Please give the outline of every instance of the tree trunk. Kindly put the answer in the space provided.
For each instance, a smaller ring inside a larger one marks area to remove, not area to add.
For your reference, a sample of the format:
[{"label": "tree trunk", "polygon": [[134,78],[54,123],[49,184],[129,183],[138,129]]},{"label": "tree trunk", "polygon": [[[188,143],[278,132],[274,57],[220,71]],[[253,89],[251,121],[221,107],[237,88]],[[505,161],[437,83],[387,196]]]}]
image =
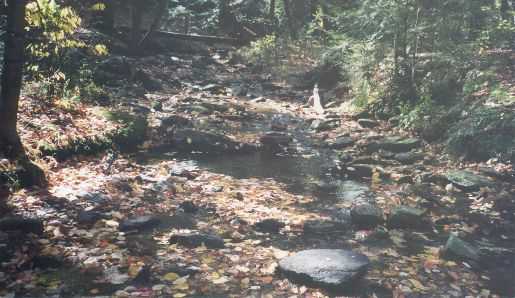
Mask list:
[{"label": "tree trunk", "polygon": [[105,32],[109,34],[113,33],[115,26],[115,12],[116,12],[114,0],[109,0],[111,1],[105,1],[104,3],[106,6],[103,12],[102,13],[102,20],[101,29]]},{"label": "tree trunk", "polygon": [[274,24],[275,22],[276,0],[270,0],[270,6],[269,10],[268,19],[270,20],[271,24]]},{"label": "tree trunk", "polygon": [[164,0],[159,0],[156,7],[157,13],[149,29],[146,33],[137,44],[138,48],[140,48],[150,35],[161,27],[163,19],[164,19],[168,12],[168,2],[170,1]]},{"label": "tree trunk", "polygon": [[132,0],[130,4],[131,4],[131,17],[132,21],[131,28],[131,37],[132,50],[132,54],[137,55],[140,53],[139,43],[141,39],[141,28],[143,16],[144,5],[142,5],[142,1],[136,0]]},{"label": "tree trunk", "polygon": [[10,158],[16,158],[23,153],[23,148],[17,132],[17,117],[20,92],[22,84],[22,80],[24,61],[25,41],[24,43],[25,12],[26,0],[9,0],[7,10],[7,30],[5,40],[4,64],[3,69],[1,86],[2,86],[0,101],[0,151],[2,151]]},{"label": "tree trunk", "polygon": [[295,26],[295,21],[294,21],[289,0],[283,0],[283,2],[284,10],[288,25],[290,33],[290,36],[293,38],[291,39],[296,39],[297,37],[297,32]]}]

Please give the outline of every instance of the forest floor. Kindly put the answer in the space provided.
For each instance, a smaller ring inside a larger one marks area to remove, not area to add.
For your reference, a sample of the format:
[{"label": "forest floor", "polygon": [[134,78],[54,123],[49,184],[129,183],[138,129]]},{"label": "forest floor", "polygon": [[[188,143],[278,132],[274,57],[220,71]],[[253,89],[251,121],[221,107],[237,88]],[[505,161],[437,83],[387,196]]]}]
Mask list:
[{"label": "forest floor", "polygon": [[[77,156],[65,161],[45,158],[40,161],[48,176],[48,188],[19,190],[7,199],[14,213],[39,221],[0,222],[0,258],[0,297],[324,297],[331,296],[389,297],[509,297],[515,294],[515,185],[507,173],[510,165],[453,162],[438,146],[430,146],[383,122],[357,118],[330,104],[324,116],[318,115],[306,104],[311,92],[293,89],[287,82],[275,81],[266,74],[253,74],[247,66],[230,64],[217,54],[210,57],[170,54],[131,60],[158,79],[163,89],[141,95],[141,86],[128,86],[116,100],[119,106],[132,113],[144,113],[149,119],[148,138],[136,153],[116,155],[105,153],[94,156]],[[356,286],[342,293],[293,282],[277,270],[280,260],[299,251],[314,248],[353,250],[370,258],[368,272]],[[93,135],[117,127],[86,106],[79,106],[80,113],[37,117],[52,135]],[[45,130],[32,131],[24,125],[24,141],[37,147],[36,140],[48,137]],[[191,233],[199,233],[200,238],[191,238]],[[33,232],[26,235],[12,230]]]}]

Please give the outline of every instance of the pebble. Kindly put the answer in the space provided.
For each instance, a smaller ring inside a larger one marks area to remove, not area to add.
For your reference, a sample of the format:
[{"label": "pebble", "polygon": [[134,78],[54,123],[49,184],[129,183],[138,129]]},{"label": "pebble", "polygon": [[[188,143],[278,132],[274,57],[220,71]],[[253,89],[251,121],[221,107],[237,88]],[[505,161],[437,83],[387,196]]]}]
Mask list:
[{"label": "pebble", "polygon": [[130,293],[126,291],[125,291],[120,290],[115,292],[115,297],[123,298],[127,298],[130,297]]}]

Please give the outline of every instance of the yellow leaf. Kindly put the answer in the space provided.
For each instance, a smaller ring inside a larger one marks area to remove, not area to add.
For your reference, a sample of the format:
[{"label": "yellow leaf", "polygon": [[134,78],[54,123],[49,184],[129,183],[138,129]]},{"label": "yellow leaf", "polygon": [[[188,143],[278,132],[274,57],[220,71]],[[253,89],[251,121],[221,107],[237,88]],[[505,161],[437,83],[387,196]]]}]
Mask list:
[{"label": "yellow leaf", "polygon": [[163,276],[163,279],[167,281],[172,282],[176,280],[180,277],[178,274],[171,272]]},{"label": "yellow leaf", "polygon": [[128,269],[128,275],[133,278],[135,278],[139,273],[143,267],[144,265],[145,264],[141,262],[137,262],[130,265]]},{"label": "yellow leaf", "polygon": [[188,276],[187,276],[180,278],[176,279],[173,283],[174,284],[173,288],[177,290],[187,290],[189,289],[189,285],[187,282]]},{"label": "yellow leaf", "polygon": [[177,293],[172,296],[175,298],[182,298],[187,296],[187,294],[181,293]]},{"label": "yellow leaf", "polygon": [[426,287],[421,283],[417,280],[415,279],[409,279],[409,280],[414,287],[419,290],[424,291],[426,290]]}]

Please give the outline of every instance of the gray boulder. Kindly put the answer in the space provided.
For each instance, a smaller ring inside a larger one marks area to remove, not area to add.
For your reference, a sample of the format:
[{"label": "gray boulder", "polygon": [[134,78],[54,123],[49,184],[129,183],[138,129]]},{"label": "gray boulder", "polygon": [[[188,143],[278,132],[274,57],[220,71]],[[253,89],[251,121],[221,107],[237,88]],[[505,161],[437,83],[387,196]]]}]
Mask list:
[{"label": "gray boulder", "polygon": [[370,119],[358,119],[358,121],[357,121],[360,126],[364,128],[373,128],[379,126],[379,123],[377,121]]},{"label": "gray boulder", "polygon": [[356,226],[362,228],[372,228],[380,224],[384,221],[383,214],[382,210],[374,204],[368,203],[359,203],[352,207],[351,212],[352,223]]},{"label": "gray boulder", "polygon": [[445,176],[448,181],[458,188],[464,191],[476,191],[483,187],[490,186],[494,183],[490,179],[484,176],[476,174],[472,172],[464,170],[457,170],[448,172]]},{"label": "gray boulder", "polygon": [[461,239],[455,235],[451,234],[447,241],[445,246],[443,250],[445,256],[449,258],[456,258],[462,260],[471,260],[478,261],[480,258],[479,250],[469,243]]},{"label": "gray boulder", "polygon": [[279,262],[278,270],[285,276],[293,281],[298,283],[317,286],[329,290],[343,290],[352,288],[352,283],[363,277],[366,273],[370,263],[368,258],[361,254],[346,250],[330,249],[315,249],[309,250],[301,251],[292,256],[284,258]]},{"label": "gray boulder", "polygon": [[143,230],[150,229],[157,227],[161,222],[162,221],[158,218],[154,216],[137,216],[139,217],[135,217],[127,219],[121,222],[119,226],[119,230],[122,231]]},{"label": "gray boulder", "polygon": [[426,211],[426,210],[411,207],[407,206],[400,206],[393,209],[389,217],[388,222],[389,227],[394,228],[420,228],[427,224],[423,217]]},{"label": "gray boulder", "polygon": [[382,149],[383,150],[394,152],[407,152],[420,146],[421,142],[419,139],[414,138],[392,137],[387,137],[368,143],[367,148],[368,152],[374,152]]}]

